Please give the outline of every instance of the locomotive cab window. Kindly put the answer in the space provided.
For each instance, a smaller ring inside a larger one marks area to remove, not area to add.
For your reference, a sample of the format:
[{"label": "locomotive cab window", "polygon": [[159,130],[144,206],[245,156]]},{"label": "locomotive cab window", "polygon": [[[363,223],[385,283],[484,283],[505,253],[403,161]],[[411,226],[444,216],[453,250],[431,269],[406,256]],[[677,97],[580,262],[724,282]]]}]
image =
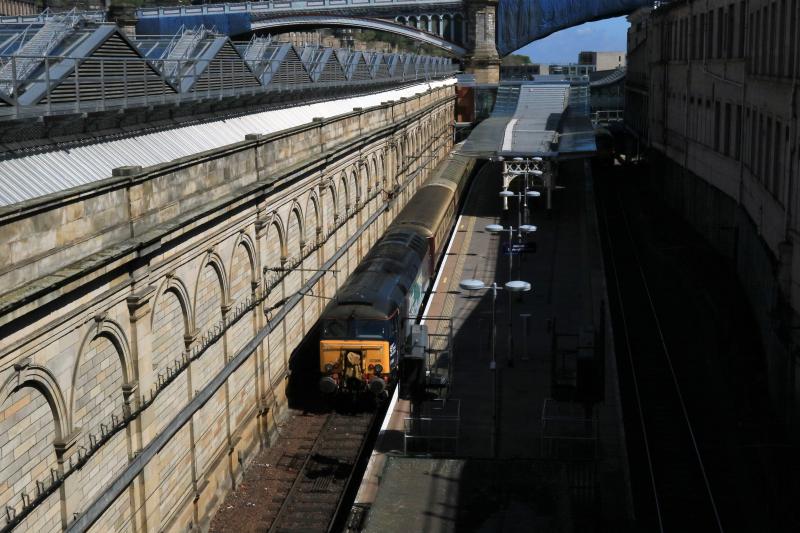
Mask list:
[{"label": "locomotive cab window", "polygon": [[335,339],[348,338],[348,325],[346,320],[325,320],[323,323],[323,330],[322,334],[323,338]]},{"label": "locomotive cab window", "polygon": [[356,338],[363,339],[383,339],[387,338],[389,322],[386,320],[355,320],[354,322]]}]

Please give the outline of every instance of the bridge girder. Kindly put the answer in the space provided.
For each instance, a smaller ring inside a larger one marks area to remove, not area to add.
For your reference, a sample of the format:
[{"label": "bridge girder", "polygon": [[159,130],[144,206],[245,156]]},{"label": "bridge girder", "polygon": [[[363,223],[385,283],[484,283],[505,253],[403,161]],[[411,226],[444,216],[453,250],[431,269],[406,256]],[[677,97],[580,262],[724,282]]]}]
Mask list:
[{"label": "bridge girder", "polygon": [[431,45],[444,50],[460,58],[468,54],[466,49],[433,33],[398,23],[380,19],[322,15],[306,15],[304,16],[295,16],[277,17],[260,20],[254,20],[251,25],[252,32],[276,29],[284,29],[300,27],[355,27],[383,31],[411,38],[417,41]]}]

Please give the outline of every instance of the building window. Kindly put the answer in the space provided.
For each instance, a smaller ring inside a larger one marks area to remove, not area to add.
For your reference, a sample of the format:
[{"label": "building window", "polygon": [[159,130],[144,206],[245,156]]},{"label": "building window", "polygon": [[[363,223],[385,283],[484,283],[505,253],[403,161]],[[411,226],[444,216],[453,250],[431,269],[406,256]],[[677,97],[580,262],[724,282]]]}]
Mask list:
[{"label": "building window", "polygon": [[724,12],[721,6],[717,11],[717,26],[715,58],[720,58],[723,56],[723,52],[724,34],[725,30],[724,25]]},{"label": "building window", "polygon": [[713,144],[714,150],[718,152],[720,151],[720,125],[721,119],[720,102],[716,100],[714,110],[714,139]]},{"label": "building window", "polygon": [[768,31],[769,31],[770,38],[769,51],[772,53],[768,53],[768,74],[773,76],[776,72],[775,63],[777,54],[775,53],[776,47],[777,21],[776,19],[777,15],[776,2],[773,2],[770,7],[770,22]]},{"label": "building window", "polygon": [[734,53],[734,40],[735,18],[735,4],[730,4],[728,8],[728,20],[726,26],[726,41],[725,54],[727,58],[732,58]]},{"label": "building window", "polygon": [[742,138],[744,129],[742,121],[742,105],[737,104],[736,108],[735,127],[734,155],[735,160],[741,160],[741,150]]},{"label": "building window", "polygon": [[[779,42],[783,43],[787,42],[783,38],[786,32],[787,25],[786,16],[786,0],[781,0],[780,5],[780,13],[779,28],[778,32],[779,36]],[[785,46],[778,46],[777,55],[778,53],[777,63],[777,67],[773,74],[779,75],[788,74],[785,65]]]},{"label": "building window", "polygon": [[[739,5],[739,19],[738,42],[738,57],[743,58],[745,57],[745,32],[746,10],[746,4],[743,0]],[[752,14],[750,22],[752,27]]]},{"label": "building window", "polygon": [[709,11],[707,19],[708,19],[708,29],[707,34],[705,54],[705,58],[709,59],[713,58],[713,46],[714,24],[713,11]]},{"label": "building window", "polygon": [[790,21],[788,56],[788,63],[789,67],[788,74],[790,76],[794,76],[795,62],[795,51],[798,28],[797,26],[800,15],[797,8],[798,4],[798,0],[792,0],[791,12],[789,17]]},{"label": "building window", "polygon": [[770,52],[769,45],[769,10],[767,6],[762,9],[761,48],[761,53],[759,71],[762,74],[766,74],[768,70],[769,64],[768,64]]},{"label": "building window", "polygon": [[774,190],[771,169],[772,160],[771,159],[770,149],[773,145],[772,132],[772,118],[768,117],[765,121],[766,135],[765,144],[763,148],[762,159],[762,174],[766,189],[772,191]]},{"label": "building window", "polygon": [[782,155],[783,141],[781,133],[782,133],[782,125],[780,121],[776,120],[775,122],[773,168],[774,197],[782,204],[783,193],[782,176]]},{"label": "building window", "polygon": [[730,148],[730,140],[733,134],[733,131],[731,125],[731,103],[725,103],[724,129],[723,133],[724,137],[723,154],[729,157],[731,153]]}]

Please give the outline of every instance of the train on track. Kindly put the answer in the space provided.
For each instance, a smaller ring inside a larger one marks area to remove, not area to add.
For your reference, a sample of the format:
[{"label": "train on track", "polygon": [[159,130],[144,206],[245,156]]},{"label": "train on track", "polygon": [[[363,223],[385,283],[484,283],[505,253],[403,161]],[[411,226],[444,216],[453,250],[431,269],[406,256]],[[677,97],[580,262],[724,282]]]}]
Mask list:
[{"label": "train on track", "polygon": [[319,382],[320,390],[325,393],[347,392],[356,393],[367,390],[379,396],[397,380],[399,361],[412,325],[416,321],[428,288],[455,221],[465,188],[476,168],[476,159],[459,154],[456,148],[435,170],[432,176],[420,188],[339,290],[320,318],[319,368],[321,375]]}]

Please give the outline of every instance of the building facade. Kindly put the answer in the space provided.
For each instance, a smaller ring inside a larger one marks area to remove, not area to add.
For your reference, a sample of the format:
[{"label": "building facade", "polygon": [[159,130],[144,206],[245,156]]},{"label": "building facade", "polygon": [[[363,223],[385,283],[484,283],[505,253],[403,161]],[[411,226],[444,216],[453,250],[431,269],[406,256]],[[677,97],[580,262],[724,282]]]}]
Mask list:
[{"label": "building facade", "polygon": [[606,52],[588,51],[583,51],[579,53],[578,62],[581,65],[592,65],[596,71],[611,70],[626,66],[626,53],[623,51],[610,51]]},{"label": "building facade", "polygon": [[800,0],[765,0],[741,1],[712,0],[663,5],[653,10],[642,10],[629,16],[627,96],[626,121],[642,147],[649,147],[653,180],[664,196],[717,250],[732,260],[754,312],[767,358],[766,363],[772,401],[788,424],[796,429],[800,413],[800,364],[798,360],[798,312],[800,305],[800,247],[798,209],[798,119],[797,115],[800,49],[798,21]]}]

